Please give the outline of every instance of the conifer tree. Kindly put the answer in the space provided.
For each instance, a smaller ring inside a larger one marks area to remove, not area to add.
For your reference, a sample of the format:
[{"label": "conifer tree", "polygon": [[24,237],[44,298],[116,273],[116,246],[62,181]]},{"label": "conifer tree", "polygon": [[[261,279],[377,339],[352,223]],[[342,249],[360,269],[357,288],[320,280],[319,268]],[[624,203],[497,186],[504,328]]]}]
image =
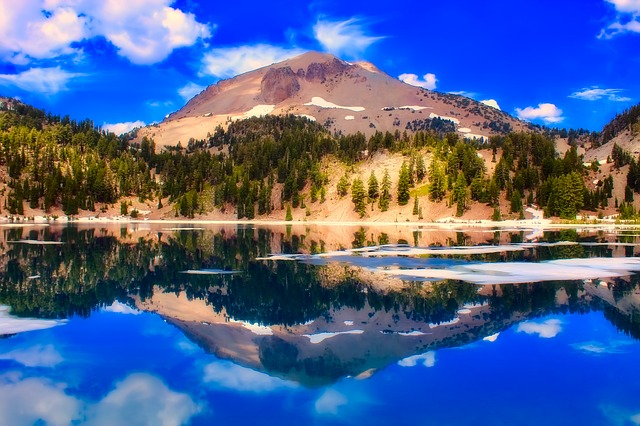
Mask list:
[{"label": "conifer tree", "polygon": [[348,192],[349,186],[349,182],[345,174],[340,179],[337,185],[337,190],[338,194],[340,197],[344,197]]},{"label": "conifer tree", "polygon": [[364,184],[360,178],[356,178],[353,182],[351,187],[352,197],[352,201],[355,207],[355,211],[358,212],[361,218],[364,217],[366,210],[366,203],[367,203],[365,190],[364,189]]},{"label": "conifer tree", "polygon": [[399,174],[399,179],[397,189],[397,199],[399,205],[406,205],[410,198],[409,187],[410,189],[410,183],[409,170],[407,166],[406,162],[403,162]]},{"label": "conifer tree", "polygon": [[379,197],[379,185],[376,177],[374,171],[371,171],[371,174],[368,183],[368,196],[372,203]]},{"label": "conifer tree", "polygon": [[430,200],[438,202],[442,200],[446,194],[446,185],[447,187],[446,178],[442,166],[439,161],[434,158],[431,163],[429,171],[429,185],[428,190]]},{"label": "conifer tree", "polygon": [[379,206],[382,212],[387,211],[389,207],[390,198],[391,198],[390,192],[391,188],[391,182],[389,174],[387,168],[385,170],[381,186],[381,191],[379,201]]},{"label": "conifer tree", "polygon": [[460,171],[456,180],[453,191],[453,203],[457,205],[456,212],[456,216],[462,216],[467,207],[468,199],[468,195],[465,176],[464,177],[464,172]]}]

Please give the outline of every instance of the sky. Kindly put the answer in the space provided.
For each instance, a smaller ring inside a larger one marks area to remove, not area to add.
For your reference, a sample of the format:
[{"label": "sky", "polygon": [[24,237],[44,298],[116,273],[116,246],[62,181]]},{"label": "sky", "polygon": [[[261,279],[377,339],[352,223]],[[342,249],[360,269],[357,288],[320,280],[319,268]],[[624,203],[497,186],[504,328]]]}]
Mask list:
[{"label": "sky", "polygon": [[216,2],[188,0],[0,0],[0,95],[16,98],[51,112],[79,119],[89,118],[102,127],[118,133],[142,125],[160,121],[210,84],[312,50],[331,53],[347,61],[367,60],[391,76],[425,88],[462,95],[490,103],[519,118],[552,127],[601,129],[612,117],[640,101],[640,0],[496,0],[418,1],[399,3],[373,0],[293,2],[289,0]]}]

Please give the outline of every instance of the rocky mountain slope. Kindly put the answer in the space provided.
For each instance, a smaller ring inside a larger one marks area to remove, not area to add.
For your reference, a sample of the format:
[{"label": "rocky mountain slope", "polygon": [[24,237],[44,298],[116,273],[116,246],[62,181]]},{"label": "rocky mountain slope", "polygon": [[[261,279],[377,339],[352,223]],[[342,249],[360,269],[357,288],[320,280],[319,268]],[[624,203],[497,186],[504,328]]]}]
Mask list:
[{"label": "rocky mountain slope", "polygon": [[161,123],[141,130],[139,136],[153,137],[158,146],[172,146],[180,142],[185,145],[189,139],[205,139],[219,125],[224,126],[233,120],[269,114],[281,115],[290,114],[307,117],[322,124],[331,131],[349,134],[359,131],[369,136],[377,131],[400,131],[433,130],[445,132],[455,131],[469,138],[487,138],[492,135],[530,129],[529,125],[499,110],[463,96],[435,92],[406,84],[384,73],[372,64],[364,62],[350,63],[328,54],[309,52],[299,56],[213,84],[192,99],[180,110],[170,115]]}]

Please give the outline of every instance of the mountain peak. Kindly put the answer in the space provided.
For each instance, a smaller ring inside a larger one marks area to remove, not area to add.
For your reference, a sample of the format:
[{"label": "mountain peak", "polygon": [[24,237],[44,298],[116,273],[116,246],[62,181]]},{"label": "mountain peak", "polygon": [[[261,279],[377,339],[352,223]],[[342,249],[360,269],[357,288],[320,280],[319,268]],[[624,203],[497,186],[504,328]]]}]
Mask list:
[{"label": "mountain peak", "polygon": [[299,115],[323,124],[328,130],[347,134],[358,132],[371,135],[378,131],[386,132],[428,130],[438,132],[458,132],[463,138],[478,139],[526,128],[526,124],[505,113],[465,97],[435,92],[406,84],[388,75],[369,62],[350,63],[328,53],[309,51],[295,57],[218,82],[190,100],[183,108],[172,114],[159,126],[148,131],[158,145],[173,145],[193,139],[204,139],[219,125],[226,126],[230,121],[268,114],[282,115],[287,114]]}]

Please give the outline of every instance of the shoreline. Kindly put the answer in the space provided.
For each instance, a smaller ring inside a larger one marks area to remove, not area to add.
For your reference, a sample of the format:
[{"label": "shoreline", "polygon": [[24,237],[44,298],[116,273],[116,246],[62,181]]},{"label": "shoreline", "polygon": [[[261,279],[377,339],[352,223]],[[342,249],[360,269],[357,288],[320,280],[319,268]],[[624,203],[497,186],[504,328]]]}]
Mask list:
[{"label": "shoreline", "polygon": [[5,217],[0,218],[0,227],[12,227],[42,225],[96,224],[172,224],[195,225],[251,225],[274,226],[299,226],[304,225],[354,227],[358,226],[369,227],[376,226],[391,227],[395,226],[443,229],[493,228],[538,229],[609,228],[640,228],[640,223],[623,223],[612,221],[576,223],[560,223],[547,219],[506,220],[500,221],[446,218],[428,222],[420,221],[348,221],[296,220],[290,221],[274,219],[254,219],[250,220],[232,219],[165,219],[135,219],[123,216],[107,217],[59,217],[52,219],[45,216],[28,217],[24,216],[15,216],[11,218]]}]

